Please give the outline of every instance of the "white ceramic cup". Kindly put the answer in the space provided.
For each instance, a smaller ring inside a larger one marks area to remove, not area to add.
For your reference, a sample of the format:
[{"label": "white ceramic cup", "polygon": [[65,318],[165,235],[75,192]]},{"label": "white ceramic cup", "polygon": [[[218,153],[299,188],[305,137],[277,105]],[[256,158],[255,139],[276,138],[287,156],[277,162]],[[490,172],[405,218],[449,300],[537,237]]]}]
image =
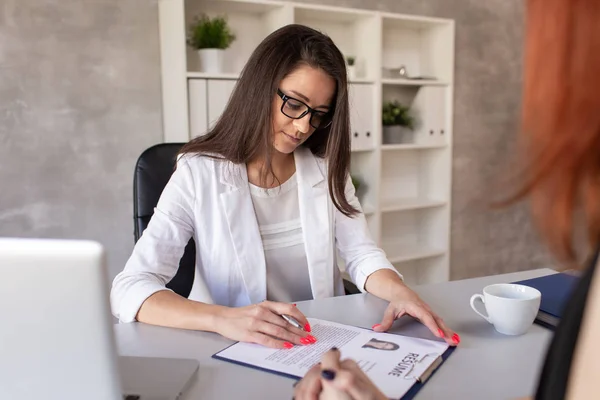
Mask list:
[{"label": "white ceramic cup", "polygon": [[[520,335],[526,333],[536,317],[539,310],[541,299],[541,293],[536,289],[524,285],[514,284],[495,284],[484,287],[483,294],[474,294],[469,301],[474,311],[494,326],[497,331],[503,334],[510,335]],[[478,311],[475,304],[476,300],[483,302],[488,315],[487,316]]]}]

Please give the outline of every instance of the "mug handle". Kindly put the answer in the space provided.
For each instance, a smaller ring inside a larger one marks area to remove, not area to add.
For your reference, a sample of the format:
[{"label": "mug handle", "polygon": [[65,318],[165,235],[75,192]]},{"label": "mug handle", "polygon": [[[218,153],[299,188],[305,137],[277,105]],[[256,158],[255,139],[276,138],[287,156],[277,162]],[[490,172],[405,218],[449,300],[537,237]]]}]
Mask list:
[{"label": "mug handle", "polygon": [[484,318],[487,322],[492,323],[491,319],[490,318],[479,311],[477,309],[475,305],[475,301],[479,299],[485,306],[485,301],[483,296],[480,294],[476,294],[472,296],[470,300],[470,304],[473,310],[479,315]]}]

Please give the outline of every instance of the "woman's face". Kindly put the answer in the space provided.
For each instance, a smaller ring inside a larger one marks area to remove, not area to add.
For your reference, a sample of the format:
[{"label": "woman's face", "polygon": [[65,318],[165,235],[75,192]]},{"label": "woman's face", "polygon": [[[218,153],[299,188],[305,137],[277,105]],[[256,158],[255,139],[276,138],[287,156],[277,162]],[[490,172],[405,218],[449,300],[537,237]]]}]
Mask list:
[{"label": "woman's face", "polygon": [[284,107],[284,111],[289,115],[298,115],[303,111],[307,109],[305,105],[319,112],[313,116],[313,125],[316,125],[320,117],[330,110],[335,92],[335,80],[321,69],[311,67],[307,65],[301,65],[282,80],[279,86],[280,93],[275,95],[273,107],[273,146],[278,153],[290,154],[313,134],[316,128],[310,124],[311,112],[299,119],[290,118],[281,111],[284,101],[282,96],[290,98]]},{"label": "woman's face", "polygon": [[385,350],[393,350],[395,346],[394,345],[394,344],[387,342],[373,342],[370,344],[374,347]]}]

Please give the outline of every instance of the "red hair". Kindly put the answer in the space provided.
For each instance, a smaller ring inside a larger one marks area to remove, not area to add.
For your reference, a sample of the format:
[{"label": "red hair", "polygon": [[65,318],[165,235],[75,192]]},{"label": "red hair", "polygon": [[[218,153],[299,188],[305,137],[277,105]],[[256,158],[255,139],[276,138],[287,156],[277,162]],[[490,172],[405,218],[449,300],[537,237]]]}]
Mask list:
[{"label": "red hair", "polygon": [[527,12],[523,110],[523,149],[527,160],[525,182],[517,198],[530,197],[534,218],[551,248],[562,261],[576,262],[576,253],[574,249],[575,213],[581,211],[586,225],[588,237],[592,246],[600,246],[600,0],[529,0]]}]

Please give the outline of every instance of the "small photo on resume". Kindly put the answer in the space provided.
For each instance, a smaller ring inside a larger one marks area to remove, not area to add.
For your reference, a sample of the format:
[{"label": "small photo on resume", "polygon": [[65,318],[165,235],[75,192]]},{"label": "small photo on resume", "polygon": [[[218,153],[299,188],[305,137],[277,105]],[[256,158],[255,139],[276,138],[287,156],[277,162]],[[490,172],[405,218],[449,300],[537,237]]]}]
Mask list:
[{"label": "small photo on resume", "polygon": [[362,348],[381,350],[389,351],[393,351],[398,350],[400,346],[396,343],[388,341],[379,340],[375,338],[371,338],[368,342],[363,345]]}]

